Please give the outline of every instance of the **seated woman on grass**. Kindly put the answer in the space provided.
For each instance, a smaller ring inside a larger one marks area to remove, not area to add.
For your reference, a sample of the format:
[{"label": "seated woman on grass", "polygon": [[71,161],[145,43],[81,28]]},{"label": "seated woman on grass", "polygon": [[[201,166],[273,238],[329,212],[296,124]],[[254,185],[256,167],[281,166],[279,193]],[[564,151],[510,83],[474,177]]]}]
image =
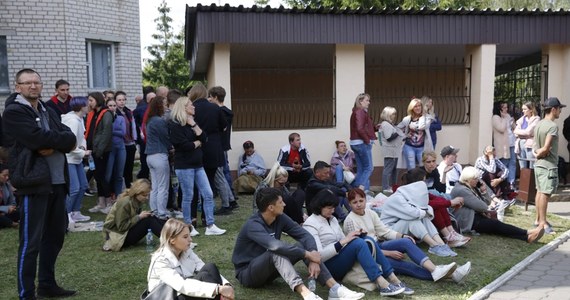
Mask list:
[{"label": "seated woman on grass", "polygon": [[0,228],[17,228],[19,225],[19,219],[20,215],[16,203],[16,198],[13,192],[13,188],[8,181],[9,179],[9,171],[7,165],[0,163],[0,192],[2,197],[0,199]]},{"label": "seated woman on grass", "polygon": [[180,300],[204,298],[213,299],[230,300],[234,299],[234,292],[233,288],[225,278],[220,273],[216,265],[212,263],[205,264],[190,248],[192,240],[190,233],[190,225],[176,219],[169,219],[165,224],[160,234],[160,247],[152,256],[147,278],[148,278],[148,290],[150,293],[162,283],[165,284],[179,295],[176,299]]},{"label": "seated woman on grass", "polygon": [[338,222],[333,213],[339,202],[338,198],[331,190],[325,189],[317,193],[311,202],[313,214],[306,220],[303,226],[314,238],[322,260],[335,280],[341,281],[352,268],[356,262],[360,263],[370,282],[376,283],[381,296],[392,296],[404,293],[410,295],[415,292],[398,279],[390,263],[382,253],[376,243],[376,258],[373,257],[366,241],[369,237],[364,236],[362,230],[352,231],[345,236]]},{"label": "seated woman on grass", "polygon": [[[345,220],[343,226],[344,232],[348,234],[355,231],[361,231],[366,233],[366,236],[374,240],[393,267],[395,272],[400,275],[405,275],[424,280],[429,280],[438,281],[441,279],[452,278],[455,282],[460,283],[470,271],[471,263],[469,262],[459,267],[453,262],[447,265],[435,265],[419,247],[415,244],[415,240],[411,237],[393,230],[385,226],[381,221],[377,213],[371,210],[366,208],[366,195],[361,189],[352,189],[348,194],[348,200],[351,207],[351,211]],[[406,253],[414,263],[404,260]]]},{"label": "seated woman on grass", "polygon": [[151,188],[150,182],[146,179],[139,179],[131,184],[131,188],[127,189],[119,196],[117,201],[111,208],[103,225],[103,229],[106,239],[103,249],[105,251],[119,251],[123,248],[137,243],[146,236],[149,228],[155,236],[159,236],[165,221],[158,218],[150,211],[141,211],[141,204],[148,201]]},{"label": "seated woman on grass", "polygon": [[453,188],[451,192],[452,197],[464,197],[464,205],[454,211],[455,216],[462,232],[475,231],[479,233],[484,233],[500,235],[525,241],[532,243],[540,239],[544,233],[544,228],[540,227],[530,230],[525,230],[509,224],[490,218],[487,213],[491,200],[488,194],[479,190],[478,185],[480,178],[479,172],[473,167],[466,167],[462,172],[458,183]]}]

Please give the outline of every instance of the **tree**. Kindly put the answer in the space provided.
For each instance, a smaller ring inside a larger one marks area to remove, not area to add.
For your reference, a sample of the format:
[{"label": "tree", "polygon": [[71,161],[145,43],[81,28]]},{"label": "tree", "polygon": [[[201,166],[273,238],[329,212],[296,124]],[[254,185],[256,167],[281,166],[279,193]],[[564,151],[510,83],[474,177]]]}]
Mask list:
[{"label": "tree", "polygon": [[[309,7],[334,7],[356,9],[360,7],[365,8],[375,7],[380,8],[394,9],[399,7],[405,9],[416,9],[427,8],[434,9],[438,8],[443,9],[457,9],[461,8],[476,9],[486,9],[486,8],[506,10],[512,8],[519,10],[525,8],[530,10],[538,8],[543,10],[550,9],[556,10],[561,8],[566,9],[570,9],[570,0],[284,0],[285,4],[291,7],[302,8]],[[256,3],[261,4],[268,3],[264,0],[256,0]]]},{"label": "tree", "polygon": [[171,27],[172,20],[169,16],[170,9],[166,4],[165,0],[163,0],[158,9],[160,16],[154,20],[158,33],[151,36],[159,43],[146,47],[152,57],[144,60],[143,75],[143,85],[159,86],[164,85],[173,88],[183,89],[190,85],[189,73],[190,74],[189,64],[184,56],[184,30],[182,29],[179,34],[175,34],[172,25]]}]

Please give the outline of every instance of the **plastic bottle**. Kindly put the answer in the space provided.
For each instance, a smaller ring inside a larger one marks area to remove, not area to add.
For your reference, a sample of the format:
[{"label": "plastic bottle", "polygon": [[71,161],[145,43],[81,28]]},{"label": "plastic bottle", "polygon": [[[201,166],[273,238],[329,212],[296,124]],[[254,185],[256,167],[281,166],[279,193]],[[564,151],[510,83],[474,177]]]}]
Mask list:
[{"label": "plastic bottle", "polygon": [[92,155],[89,155],[88,158],[89,169],[91,170],[95,170],[95,165],[94,160]]},{"label": "plastic bottle", "polygon": [[146,250],[147,252],[151,252],[154,250],[153,239],[153,234],[150,228],[149,227],[146,237]]},{"label": "plastic bottle", "polygon": [[316,288],[316,282],[315,278],[311,277],[309,277],[308,280],[307,285],[308,289],[312,292],[315,292]]}]

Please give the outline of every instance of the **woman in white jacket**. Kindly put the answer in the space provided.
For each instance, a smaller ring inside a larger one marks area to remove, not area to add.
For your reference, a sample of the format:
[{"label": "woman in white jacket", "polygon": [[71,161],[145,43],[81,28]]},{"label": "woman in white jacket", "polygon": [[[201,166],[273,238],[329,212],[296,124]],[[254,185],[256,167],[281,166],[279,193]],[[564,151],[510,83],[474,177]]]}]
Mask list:
[{"label": "woman in white jacket", "polygon": [[148,273],[148,291],[151,292],[162,283],[166,284],[179,294],[178,299],[193,299],[202,298],[228,300],[234,299],[234,292],[233,288],[225,278],[221,276],[217,267],[211,263],[206,264],[189,248],[192,241],[189,225],[177,219],[171,218],[165,224],[161,232],[159,249],[152,256],[150,267]]},{"label": "woman in white jacket", "polygon": [[72,227],[75,222],[82,221],[88,221],[91,217],[82,215],[80,211],[84,193],[88,187],[88,183],[85,172],[83,168],[83,158],[90,155],[91,151],[86,149],[86,143],[84,135],[85,129],[83,119],[88,111],[88,101],[87,97],[73,97],[70,101],[70,106],[71,110],[69,113],[62,115],[62,123],[70,128],[76,137],[76,148],[65,155],[68,163],[69,179],[69,194],[66,205],[68,214],[69,226]]}]

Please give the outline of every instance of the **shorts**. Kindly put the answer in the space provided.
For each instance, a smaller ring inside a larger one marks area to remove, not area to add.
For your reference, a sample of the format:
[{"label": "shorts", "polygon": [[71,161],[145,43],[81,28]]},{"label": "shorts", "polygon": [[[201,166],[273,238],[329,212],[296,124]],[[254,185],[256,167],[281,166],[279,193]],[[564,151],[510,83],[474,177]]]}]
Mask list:
[{"label": "shorts", "polygon": [[535,166],[534,173],[535,171],[535,179],[537,191],[544,194],[553,194],[557,189],[559,181],[558,174],[558,167],[548,169],[543,167]]}]

